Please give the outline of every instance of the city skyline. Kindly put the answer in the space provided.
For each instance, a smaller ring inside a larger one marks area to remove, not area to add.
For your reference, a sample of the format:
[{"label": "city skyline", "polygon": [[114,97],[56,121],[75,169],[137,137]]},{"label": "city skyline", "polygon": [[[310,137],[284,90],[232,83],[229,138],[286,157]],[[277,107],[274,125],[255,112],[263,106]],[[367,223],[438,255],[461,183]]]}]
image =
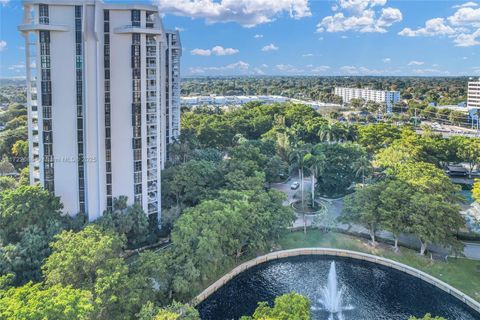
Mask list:
[{"label": "city skyline", "polygon": [[[156,4],[164,15],[164,24],[167,29],[178,29],[181,33],[184,52],[182,67],[182,76],[236,75],[351,75],[434,76],[480,76],[480,62],[478,58],[480,45],[480,4],[475,1],[396,1],[376,0],[358,1],[354,0],[320,1],[297,0],[293,1],[268,1],[256,6],[256,2],[238,1],[234,2],[208,0],[203,2],[156,0]],[[0,3],[1,17],[0,51],[1,59],[0,77],[23,77],[25,73],[24,54],[22,46],[23,40],[16,28],[22,16],[20,1],[4,0]]]}]

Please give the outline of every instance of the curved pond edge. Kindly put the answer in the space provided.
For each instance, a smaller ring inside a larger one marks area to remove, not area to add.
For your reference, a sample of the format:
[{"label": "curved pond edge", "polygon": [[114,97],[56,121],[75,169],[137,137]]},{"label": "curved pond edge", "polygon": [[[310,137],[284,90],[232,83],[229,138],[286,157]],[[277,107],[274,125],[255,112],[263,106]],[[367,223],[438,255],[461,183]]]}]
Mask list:
[{"label": "curved pond edge", "polygon": [[272,252],[245,262],[241,264],[223,276],[193,299],[192,303],[196,305],[202,302],[219,289],[229,281],[239,274],[253,267],[266,262],[291,257],[313,255],[332,256],[345,257],[360,260],[367,261],[378,264],[404,272],[429,283],[453,296],[466,304],[480,314],[480,303],[464,293],[448,284],[424,272],[401,263],[385,258],[369,254],[354,251],[328,248],[300,248],[296,249],[292,249]]}]

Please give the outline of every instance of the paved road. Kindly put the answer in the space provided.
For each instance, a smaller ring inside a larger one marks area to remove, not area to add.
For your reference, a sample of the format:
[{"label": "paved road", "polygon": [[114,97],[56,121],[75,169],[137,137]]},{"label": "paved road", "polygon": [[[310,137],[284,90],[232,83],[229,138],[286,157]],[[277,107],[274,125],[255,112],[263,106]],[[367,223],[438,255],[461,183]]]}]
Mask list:
[{"label": "paved road", "polygon": [[[295,193],[300,193],[300,187],[296,190],[291,190],[290,185],[295,181],[300,182],[298,178],[294,176],[288,181],[284,183],[272,184],[272,187],[287,194],[287,199],[284,203],[284,205],[288,205],[293,202]],[[470,259],[480,260],[480,244],[464,242],[464,256]],[[369,235],[368,230],[362,226],[358,225],[350,225],[338,223],[334,226],[338,229],[351,233],[361,234],[367,236]],[[336,218],[341,214],[343,207],[343,199],[329,201],[328,214],[335,218]],[[420,242],[416,237],[409,235],[401,235],[399,238],[399,244],[405,246],[418,249],[420,248]],[[306,226],[311,226],[315,217],[306,215],[304,220],[303,215],[297,214],[297,218],[293,225],[294,228],[302,228],[306,222]],[[448,255],[448,250],[439,245],[431,245],[427,248],[436,255],[444,257]],[[304,179],[304,188],[305,196],[310,196],[310,191],[311,182],[309,177]],[[387,231],[381,231],[376,234],[382,238],[394,241],[391,233]]]}]

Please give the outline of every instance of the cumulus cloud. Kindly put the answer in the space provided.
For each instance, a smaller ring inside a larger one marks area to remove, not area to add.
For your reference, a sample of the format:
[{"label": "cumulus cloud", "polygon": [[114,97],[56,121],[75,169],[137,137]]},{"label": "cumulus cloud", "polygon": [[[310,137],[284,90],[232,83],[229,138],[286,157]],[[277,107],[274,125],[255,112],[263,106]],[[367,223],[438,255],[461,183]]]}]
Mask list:
[{"label": "cumulus cloud", "polygon": [[450,72],[437,69],[433,68],[427,68],[423,69],[417,69],[413,70],[413,73],[420,75],[449,75],[450,73]]},{"label": "cumulus cloud", "polygon": [[205,73],[214,74],[245,74],[249,69],[250,65],[243,61],[239,61],[234,63],[223,66],[201,67],[193,67],[189,69],[189,74],[207,74]]},{"label": "cumulus cloud", "polygon": [[296,67],[290,64],[278,64],[275,66],[276,70],[277,70],[283,73],[297,74],[303,72],[303,70]]},{"label": "cumulus cloud", "polygon": [[381,70],[370,69],[366,67],[348,66],[349,65],[340,67],[340,72],[341,74],[354,75],[376,75],[383,74],[386,72]]},{"label": "cumulus cloud", "polygon": [[453,43],[457,46],[462,47],[466,47],[480,45],[480,8],[474,9],[476,5],[472,5],[473,2],[458,6],[458,9],[454,14],[446,18],[441,17],[428,20],[425,22],[425,26],[417,29],[405,28],[398,35],[412,37],[426,36],[430,37],[435,36],[447,36],[453,39]]},{"label": "cumulus cloud", "polygon": [[427,20],[424,27],[413,30],[410,28],[404,28],[398,35],[411,37],[424,36],[450,35],[455,34],[455,30],[451,27],[445,24],[445,18],[435,18],[433,19]]},{"label": "cumulus cloud", "polygon": [[390,63],[391,62],[391,58],[385,58],[381,60],[383,61],[382,62],[386,63]]},{"label": "cumulus cloud", "polygon": [[338,4],[332,8],[335,14],[323,18],[321,22],[317,24],[317,32],[343,32],[347,31],[368,32],[377,32],[382,33],[387,32],[387,29],[395,23],[402,21],[403,16],[400,10],[392,7],[378,9],[386,5],[386,0],[339,0]]},{"label": "cumulus cloud", "polygon": [[323,65],[321,66],[312,67],[311,72],[311,73],[316,74],[324,73],[325,72],[330,70],[330,66]]},{"label": "cumulus cloud", "polygon": [[7,42],[3,40],[0,40],[0,52],[4,51],[4,50],[7,46]]},{"label": "cumulus cloud", "polygon": [[272,43],[271,44],[264,46],[261,50],[265,52],[271,51],[275,51],[280,49]]},{"label": "cumulus cloud", "polygon": [[478,3],[470,1],[460,5],[456,5],[452,7],[454,8],[458,8],[473,7],[477,7],[478,5]]},{"label": "cumulus cloud", "polygon": [[8,67],[8,70],[14,71],[16,72],[20,72],[24,71],[25,67],[26,68],[25,64],[21,63],[17,64],[11,65]]},{"label": "cumulus cloud", "polygon": [[221,46],[215,46],[211,49],[200,49],[198,48],[191,50],[191,54],[194,55],[205,56],[209,56],[213,55],[220,56],[233,55],[239,52],[239,50],[238,49],[230,48],[225,48]]},{"label": "cumulus cloud", "polygon": [[270,22],[283,13],[288,13],[291,18],[296,19],[311,16],[308,0],[223,0],[219,1],[211,0],[154,0],[158,7],[160,12],[167,14],[171,14],[196,18],[203,18],[210,24],[224,22],[235,22],[245,27],[252,27],[264,23]]},{"label": "cumulus cloud", "polygon": [[211,50],[207,49],[201,49],[197,48],[192,50],[189,52],[193,55],[206,56],[210,56],[211,54]]},{"label": "cumulus cloud", "polygon": [[224,48],[221,46],[216,46],[212,48],[212,54],[219,56],[232,55],[238,53],[239,51],[238,49],[230,48]]},{"label": "cumulus cloud", "polygon": [[261,34],[256,34],[255,33],[254,38],[257,39],[263,38],[263,35]]},{"label": "cumulus cloud", "polygon": [[423,61],[419,61],[413,60],[412,62],[411,60],[408,64],[409,66],[416,65],[416,66],[423,65],[424,63]]}]

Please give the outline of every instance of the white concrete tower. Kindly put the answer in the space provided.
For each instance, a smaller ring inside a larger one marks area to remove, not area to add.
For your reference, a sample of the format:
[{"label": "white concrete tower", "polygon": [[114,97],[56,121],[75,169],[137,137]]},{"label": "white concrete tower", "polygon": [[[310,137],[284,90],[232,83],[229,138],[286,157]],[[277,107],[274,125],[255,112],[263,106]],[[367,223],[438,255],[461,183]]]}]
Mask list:
[{"label": "white concrete tower", "polygon": [[24,21],[19,27],[26,40],[27,87],[30,158],[30,183],[38,183],[61,198],[65,212],[72,215],[84,211],[92,221],[111,208],[115,197],[128,196],[129,203],[138,202],[148,214],[160,217],[161,170],[166,156],[166,145],[179,131],[179,85],[179,33],[168,37],[156,7],[132,3],[113,4],[92,0],[24,0]]}]

